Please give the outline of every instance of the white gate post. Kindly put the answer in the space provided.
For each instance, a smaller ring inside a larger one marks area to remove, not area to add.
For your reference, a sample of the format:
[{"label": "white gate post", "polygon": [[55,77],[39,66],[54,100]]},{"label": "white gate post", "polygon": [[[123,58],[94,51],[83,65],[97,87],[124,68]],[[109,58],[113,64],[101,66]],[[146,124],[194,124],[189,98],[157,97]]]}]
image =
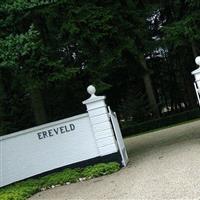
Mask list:
[{"label": "white gate post", "polygon": [[118,150],[111,123],[109,118],[109,114],[105,102],[106,97],[104,96],[96,96],[95,94],[96,90],[94,86],[90,85],[87,89],[88,93],[92,96],[90,98],[82,102],[82,103],[86,105],[94,135],[99,153],[100,156],[102,156],[117,152]]},{"label": "white gate post", "polygon": [[199,67],[199,68],[191,72],[193,73],[190,74],[194,75],[195,79],[194,86],[196,93],[199,105],[200,106],[200,56],[196,57],[195,61],[196,63]]}]

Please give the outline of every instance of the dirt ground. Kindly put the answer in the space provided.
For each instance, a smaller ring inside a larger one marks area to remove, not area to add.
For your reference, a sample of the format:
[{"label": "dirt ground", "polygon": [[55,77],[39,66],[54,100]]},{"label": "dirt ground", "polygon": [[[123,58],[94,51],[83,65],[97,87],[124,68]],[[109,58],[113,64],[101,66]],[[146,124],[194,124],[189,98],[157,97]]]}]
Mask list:
[{"label": "dirt ground", "polygon": [[130,160],[128,166],[122,169],[118,172],[107,176],[97,178],[87,181],[54,188],[34,195],[30,200],[57,200],[80,199],[89,199],[93,200],[98,199],[150,199],[154,200],[175,199],[187,200],[192,199],[200,199],[200,121],[195,121],[189,123],[142,135],[128,138],[125,139],[125,142]]}]

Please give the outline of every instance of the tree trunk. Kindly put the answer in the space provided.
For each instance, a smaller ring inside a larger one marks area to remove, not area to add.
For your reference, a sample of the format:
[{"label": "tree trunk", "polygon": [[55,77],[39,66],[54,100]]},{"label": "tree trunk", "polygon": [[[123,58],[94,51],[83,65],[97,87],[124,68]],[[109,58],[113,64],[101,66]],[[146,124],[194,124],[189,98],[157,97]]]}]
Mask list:
[{"label": "tree trunk", "polygon": [[154,116],[159,117],[160,117],[160,112],[157,104],[152,85],[151,77],[150,76],[150,72],[148,68],[147,67],[146,61],[143,55],[140,55],[140,61],[146,72],[145,73],[143,77],[145,87],[147,96],[148,98],[149,103],[152,109]]},{"label": "tree trunk", "polygon": [[32,108],[34,115],[36,124],[39,125],[47,122],[47,118],[43,102],[43,100],[41,92],[39,89],[32,89],[31,92],[31,100]]},{"label": "tree trunk", "polygon": [[194,58],[196,58],[198,55],[197,47],[196,46],[193,40],[192,40],[191,44],[192,46],[192,50]]},{"label": "tree trunk", "polygon": [[154,94],[152,85],[151,78],[149,74],[145,74],[143,77],[145,87],[147,96],[148,98],[149,103],[152,109],[154,114],[156,117],[160,117],[160,113],[158,108]]},{"label": "tree trunk", "polygon": [[193,78],[190,73],[185,72],[184,81],[186,94],[185,97],[187,100],[189,108],[193,108],[197,106],[198,106],[197,102],[196,98],[197,99],[194,87],[195,86],[191,83],[193,83],[193,79],[191,78]]}]

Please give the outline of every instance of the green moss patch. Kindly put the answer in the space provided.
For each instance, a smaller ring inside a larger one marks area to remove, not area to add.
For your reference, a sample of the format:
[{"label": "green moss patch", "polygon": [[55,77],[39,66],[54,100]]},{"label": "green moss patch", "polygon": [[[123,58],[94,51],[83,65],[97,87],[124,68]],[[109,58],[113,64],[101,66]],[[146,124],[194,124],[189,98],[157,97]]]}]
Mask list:
[{"label": "green moss patch", "polygon": [[30,179],[23,181],[4,187],[0,189],[0,200],[25,200],[31,196],[36,193],[59,185],[63,185],[85,180],[96,177],[102,176],[108,174],[114,173],[120,169],[120,165],[118,163],[114,162],[109,162],[111,163],[102,163],[91,166],[90,166],[83,168],[70,169],[66,169],[60,172],[52,173],[52,174],[35,179]]}]

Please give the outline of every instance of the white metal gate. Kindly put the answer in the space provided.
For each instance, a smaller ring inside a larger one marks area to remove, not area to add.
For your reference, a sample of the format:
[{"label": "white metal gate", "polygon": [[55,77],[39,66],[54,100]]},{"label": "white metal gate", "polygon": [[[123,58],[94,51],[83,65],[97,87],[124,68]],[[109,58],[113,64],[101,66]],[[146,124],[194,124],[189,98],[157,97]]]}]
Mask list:
[{"label": "white metal gate", "polygon": [[200,98],[198,86],[196,82],[194,82],[194,85],[197,97],[199,105],[200,105]]},{"label": "white metal gate", "polygon": [[116,113],[111,110],[109,106],[108,108],[109,112],[111,119],[111,120],[115,134],[117,141],[119,149],[122,159],[122,163],[124,167],[127,165],[128,161],[128,157],[125,145],[123,140],[122,135],[118,121]]}]

